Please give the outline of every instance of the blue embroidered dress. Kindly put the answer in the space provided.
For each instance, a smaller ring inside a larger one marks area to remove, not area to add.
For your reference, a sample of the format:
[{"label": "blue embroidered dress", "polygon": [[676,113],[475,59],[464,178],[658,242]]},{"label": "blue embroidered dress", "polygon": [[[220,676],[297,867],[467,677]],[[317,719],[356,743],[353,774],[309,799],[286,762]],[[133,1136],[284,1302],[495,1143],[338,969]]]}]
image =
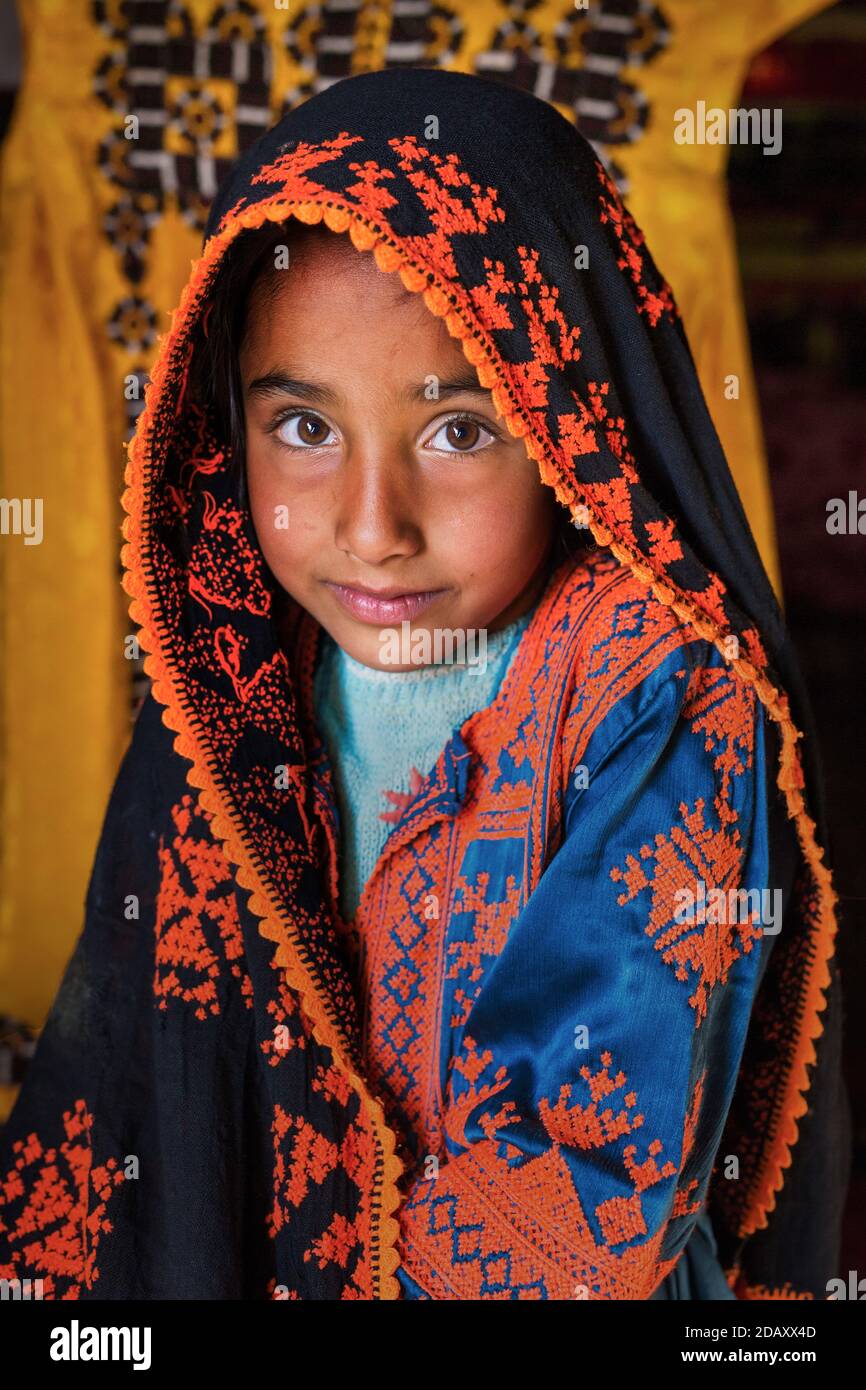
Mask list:
[{"label": "blue embroidered dress", "polygon": [[[377,670],[358,664],[323,633],[315,678],[316,713],[332,765],[341,826],[340,899],[344,919],[351,919],[393,825],[418,791],[442,749],[473,713],[489,705],[500,689],[534,609],[488,639],[486,670],[446,664],[405,672]],[[588,832],[606,806],[609,817],[613,805],[621,816],[620,832],[626,844],[637,835],[655,801],[665,796],[665,785],[680,778],[684,786],[692,784],[691,745],[683,736],[644,771],[644,758],[655,748],[657,756],[669,736],[677,696],[676,685],[665,668],[648,676],[622,707],[614,706],[595,736],[595,748],[606,750],[589,760],[598,766],[623,764],[629,775],[623,781],[600,775],[596,807],[588,787],[573,798],[570,819],[585,819]],[[678,1264],[650,1296],[656,1299],[695,1300],[735,1299],[718,1259],[710,1215],[702,1209]],[[750,861],[751,882],[764,883],[767,873],[766,846],[760,829],[760,807],[749,807],[756,817],[756,834]],[[405,1298],[429,1297],[401,1266],[396,1272]],[[593,891],[588,881],[597,871],[592,859],[583,866],[586,890],[574,888],[575,900]],[[588,778],[576,775],[575,790]]]}]

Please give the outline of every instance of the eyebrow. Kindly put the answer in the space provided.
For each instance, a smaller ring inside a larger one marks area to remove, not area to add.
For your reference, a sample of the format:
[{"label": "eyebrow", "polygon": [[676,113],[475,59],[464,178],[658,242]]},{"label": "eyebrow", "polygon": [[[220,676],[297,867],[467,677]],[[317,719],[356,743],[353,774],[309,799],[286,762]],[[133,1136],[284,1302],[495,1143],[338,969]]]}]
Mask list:
[{"label": "eyebrow", "polygon": [[[339,406],[343,401],[341,394],[323,383],[296,379],[278,370],[274,370],[252,380],[246,388],[249,395],[264,398],[278,395],[291,394],[313,403],[325,406]],[[489,401],[491,397],[491,390],[480,385],[476,375],[467,375],[438,382],[438,400],[457,394],[475,394]],[[423,402],[426,398],[427,382],[403,390],[401,394],[404,399],[414,402]]]}]

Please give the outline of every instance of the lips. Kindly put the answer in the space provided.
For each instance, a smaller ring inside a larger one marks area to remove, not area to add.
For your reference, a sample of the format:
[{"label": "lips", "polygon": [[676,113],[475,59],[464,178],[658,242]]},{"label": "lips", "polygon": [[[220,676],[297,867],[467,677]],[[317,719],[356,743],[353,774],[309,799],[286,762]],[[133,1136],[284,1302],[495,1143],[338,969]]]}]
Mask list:
[{"label": "lips", "polygon": [[412,620],[434,603],[446,591],[442,589],[427,591],[402,592],[394,589],[384,589],[376,592],[325,581],[328,587],[344,610],[360,621],[375,625],[381,625]]}]

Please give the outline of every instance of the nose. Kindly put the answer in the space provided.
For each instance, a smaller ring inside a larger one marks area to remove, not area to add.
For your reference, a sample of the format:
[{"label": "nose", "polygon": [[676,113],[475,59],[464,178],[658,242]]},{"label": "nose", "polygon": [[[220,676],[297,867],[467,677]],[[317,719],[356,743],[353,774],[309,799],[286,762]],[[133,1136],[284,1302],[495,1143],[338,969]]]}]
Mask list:
[{"label": "nose", "polygon": [[417,497],[413,498],[413,492],[409,470],[392,454],[377,450],[374,455],[367,451],[359,451],[348,458],[341,473],[335,532],[335,544],[348,555],[364,564],[380,565],[393,558],[413,556],[422,546],[422,536]]}]

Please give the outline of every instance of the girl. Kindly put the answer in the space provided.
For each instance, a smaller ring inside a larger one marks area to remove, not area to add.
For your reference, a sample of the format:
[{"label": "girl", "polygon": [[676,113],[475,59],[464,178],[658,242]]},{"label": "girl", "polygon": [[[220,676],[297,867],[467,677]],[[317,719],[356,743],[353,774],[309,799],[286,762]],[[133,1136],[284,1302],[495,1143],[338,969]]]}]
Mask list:
[{"label": "girl", "polygon": [[0,1275],[42,1279],[46,1298],[471,1299],[825,1298],[835,1264],[848,1159],[832,883],[808,809],[798,741],[809,719],[782,623],[704,404],[675,302],[592,148],[550,106],[495,82],[435,69],[371,73],[337,83],[294,111],[242,158],[212,207],[204,245],[156,363],[127,470],[124,576],[152,684],[112,794],[87,896],[85,924],[3,1141]]}]

